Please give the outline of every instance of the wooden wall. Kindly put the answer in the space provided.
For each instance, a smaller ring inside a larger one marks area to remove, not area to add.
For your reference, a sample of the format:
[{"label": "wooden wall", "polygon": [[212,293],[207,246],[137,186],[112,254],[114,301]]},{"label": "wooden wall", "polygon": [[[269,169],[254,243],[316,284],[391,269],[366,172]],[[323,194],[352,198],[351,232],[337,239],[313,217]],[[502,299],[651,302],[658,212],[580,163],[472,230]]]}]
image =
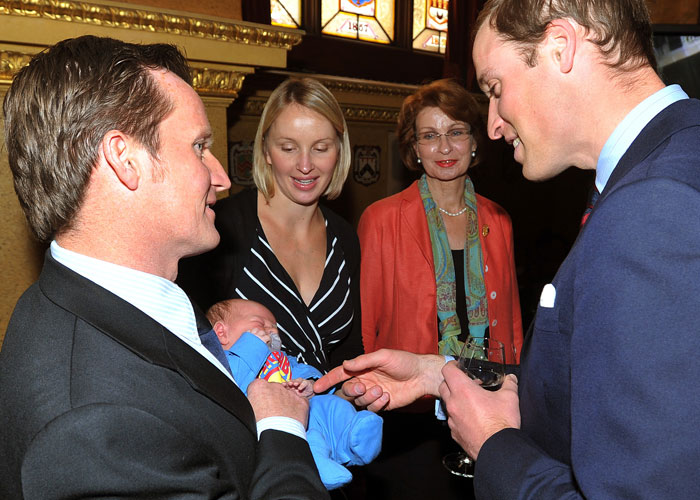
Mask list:
[{"label": "wooden wall", "polygon": [[658,24],[695,24],[700,23],[700,0],[649,0],[648,3],[651,13],[653,23]]}]

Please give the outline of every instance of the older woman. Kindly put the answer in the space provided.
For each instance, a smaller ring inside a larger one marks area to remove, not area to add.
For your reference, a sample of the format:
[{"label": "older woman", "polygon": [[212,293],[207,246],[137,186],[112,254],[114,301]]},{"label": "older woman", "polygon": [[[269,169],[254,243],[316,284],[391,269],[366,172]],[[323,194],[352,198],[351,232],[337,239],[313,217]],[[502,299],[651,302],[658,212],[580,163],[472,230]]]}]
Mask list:
[{"label": "older woman", "polygon": [[349,358],[361,353],[359,301],[359,246],[356,234],[347,222],[319,203],[322,197],[334,198],[339,195],[349,170],[351,156],[347,128],[341,109],[332,94],[315,79],[288,79],[273,91],[264,108],[254,142],[253,175],[257,190],[247,190],[215,204],[216,224],[221,236],[221,243],[211,254],[199,260],[199,268],[206,261],[206,271],[198,281],[209,288],[208,296],[198,302],[204,308],[221,299],[238,298],[254,300],[266,306],[276,318],[284,351],[323,372]]},{"label": "older woman", "polygon": [[[358,230],[363,255],[361,268],[362,336],[366,352],[389,348],[425,353],[458,354],[466,337],[497,339],[505,343],[507,362],[516,364],[522,343],[522,326],[513,254],[512,226],[508,214],[495,203],[475,193],[467,170],[479,161],[483,126],[476,100],[462,87],[452,80],[439,80],[422,87],[404,101],[399,117],[398,132],[401,157],[408,168],[423,171],[421,178],[403,191],[370,205],[362,215]],[[442,468],[441,457],[453,447],[447,427],[441,428],[433,413],[433,404],[414,405],[413,414],[392,412],[385,416],[385,436],[382,454],[377,462],[368,466],[368,491],[382,491],[382,498],[464,498],[468,486]]]},{"label": "older woman", "polygon": [[363,255],[361,271],[362,333],[365,350],[369,352],[385,347],[421,353],[457,354],[466,336],[481,337],[489,336],[505,343],[508,363],[515,363],[522,343],[522,327],[513,253],[512,227],[508,214],[497,204],[475,193],[467,170],[479,162],[479,144],[483,139],[482,123],[476,101],[463,87],[450,80],[440,80],[422,87],[404,101],[399,117],[398,131],[401,156],[408,168],[423,171],[421,178],[403,191],[369,206],[362,215],[358,229]]}]

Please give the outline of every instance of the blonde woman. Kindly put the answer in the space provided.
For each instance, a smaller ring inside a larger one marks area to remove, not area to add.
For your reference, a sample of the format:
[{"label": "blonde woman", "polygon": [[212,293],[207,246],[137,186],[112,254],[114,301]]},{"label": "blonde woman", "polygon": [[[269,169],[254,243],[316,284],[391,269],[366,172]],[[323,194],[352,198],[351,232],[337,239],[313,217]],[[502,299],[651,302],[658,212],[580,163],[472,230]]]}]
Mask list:
[{"label": "blonde woman", "polygon": [[215,301],[232,298],[250,299],[261,303],[274,313],[285,352],[323,372],[361,352],[359,285],[359,244],[355,231],[346,221],[319,203],[322,197],[334,198],[339,195],[349,170],[351,158],[347,128],[340,106],[330,92],[319,82],[311,78],[293,79],[285,81],[273,91],[263,111],[254,143],[253,175],[257,189],[244,191],[215,205],[217,228],[222,238],[216,250],[204,258],[207,280],[200,279],[197,288],[208,287],[210,295],[200,306],[207,307]]}]

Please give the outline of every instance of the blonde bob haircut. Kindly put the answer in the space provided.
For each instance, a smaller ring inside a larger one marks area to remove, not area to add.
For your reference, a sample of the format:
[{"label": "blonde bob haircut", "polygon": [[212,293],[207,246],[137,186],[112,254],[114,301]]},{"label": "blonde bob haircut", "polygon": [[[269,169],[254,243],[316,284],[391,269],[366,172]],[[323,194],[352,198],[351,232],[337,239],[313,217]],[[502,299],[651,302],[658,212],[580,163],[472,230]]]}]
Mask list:
[{"label": "blonde bob haircut", "polygon": [[336,99],[326,87],[316,80],[311,78],[290,78],[278,86],[271,94],[264,107],[256,134],[253,152],[253,178],[256,186],[268,202],[274,195],[274,184],[272,167],[266,163],[265,154],[265,143],[269,129],[286,106],[293,103],[303,106],[323,116],[331,123],[337,134],[339,143],[339,153],[331,181],[323,195],[329,199],[333,199],[339,196],[348,174],[351,162],[351,153],[347,126],[341,109]]}]

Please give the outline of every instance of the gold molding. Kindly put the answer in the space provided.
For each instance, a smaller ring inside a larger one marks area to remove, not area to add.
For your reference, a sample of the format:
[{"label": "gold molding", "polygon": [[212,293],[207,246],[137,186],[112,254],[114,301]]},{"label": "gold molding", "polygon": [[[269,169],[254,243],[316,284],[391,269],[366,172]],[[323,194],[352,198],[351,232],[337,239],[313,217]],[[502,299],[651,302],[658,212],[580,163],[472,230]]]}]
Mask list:
[{"label": "gold molding", "polygon": [[[405,97],[413,94],[419,87],[419,85],[415,85],[385,82],[351,78],[320,74],[313,75],[313,77],[325,86],[332,91],[336,91],[346,93],[352,93],[382,95]],[[283,70],[270,69],[266,73],[284,76],[285,78],[294,77],[302,77],[309,76],[308,74]]]},{"label": "gold molding", "polygon": [[32,55],[18,52],[0,50],[0,83],[4,83],[8,84],[11,83],[13,77],[20,69],[28,64],[31,59]]},{"label": "gold molding", "polygon": [[317,79],[332,91],[337,91],[341,92],[398,96],[405,97],[415,93],[417,86],[404,88],[402,87],[391,86],[384,84],[364,83],[348,81],[342,81],[326,79],[320,77]]},{"label": "gold molding", "polygon": [[[373,122],[396,123],[398,119],[399,109],[395,108],[363,105],[351,105],[340,103],[346,121],[364,121]],[[267,99],[258,97],[248,97],[244,104],[242,113],[251,116],[260,116],[262,112]]]},{"label": "gold molding", "polygon": [[228,96],[236,99],[243,84],[246,74],[236,71],[230,71],[216,70],[205,68],[194,68],[192,85],[199,94],[209,96],[223,97]]},{"label": "gold molding", "polygon": [[244,102],[242,114],[246,115],[255,116],[261,116],[265,104],[267,100],[266,98],[262,98],[248,97]]},{"label": "gold molding", "polygon": [[290,49],[301,42],[302,34],[268,27],[248,25],[171,13],[137,9],[114,5],[52,0],[0,0],[0,15],[19,16],[64,21],[109,27],[179,35],[276,48]]},{"label": "gold molding", "polygon": [[345,105],[341,105],[346,121],[365,121],[374,122],[397,123],[399,112],[399,108],[392,108],[373,106]]},{"label": "gold molding", "polygon": [[[192,70],[193,79],[192,84],[193,88],[200,94],[204,96],[223,97],[237,98],[239,92],[243,84],[246,74],[239,71],[227,71],[218,69],[202,68],[194,67]],[[14,76],[20,69],[28,64],[34,54],[28,54],[20,52],[0,50],[0,83],[10,84]]]}]

